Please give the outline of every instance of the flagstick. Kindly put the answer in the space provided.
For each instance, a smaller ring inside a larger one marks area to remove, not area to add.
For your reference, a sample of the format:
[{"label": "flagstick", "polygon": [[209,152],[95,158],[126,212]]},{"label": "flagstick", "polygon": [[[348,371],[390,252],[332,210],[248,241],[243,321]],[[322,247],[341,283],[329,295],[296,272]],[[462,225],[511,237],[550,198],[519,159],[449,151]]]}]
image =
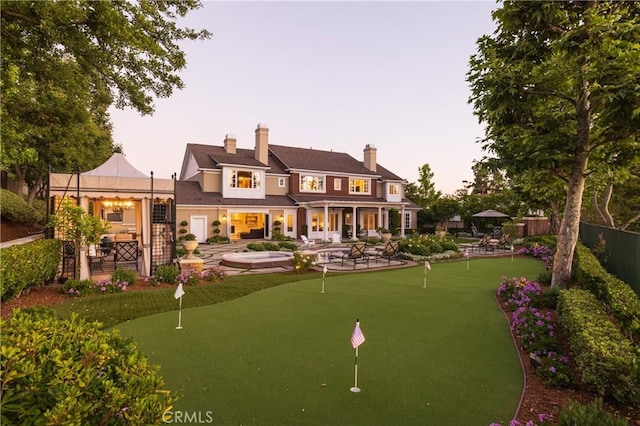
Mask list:
[{"label": "flagstick", "polygon": [[325,275],[323,271],[322,283],[322,287],[321,292],[322,293],[324,294],[325,292],[324,287],[325,289]]},{"label": "flagstick", "polygon": [[358,351],[358,347],[356,347],[355,352],[355,379],[354,388],[353,386],[350,390],[355,393],[357,393],[361,391],[361,390],[357,385],[357,371]]},{"label": "flagstick", "polygon": [[424,273],[424,283],[423,288],[426,288],[427,276],[427,269],[425,264]]},{"label": "flagstick", "polygon": [[179,318],[178,327],[177,325],[176,329],[182,329],[181,322],[181,315],[182,299],[182,295],[179,299]]}]

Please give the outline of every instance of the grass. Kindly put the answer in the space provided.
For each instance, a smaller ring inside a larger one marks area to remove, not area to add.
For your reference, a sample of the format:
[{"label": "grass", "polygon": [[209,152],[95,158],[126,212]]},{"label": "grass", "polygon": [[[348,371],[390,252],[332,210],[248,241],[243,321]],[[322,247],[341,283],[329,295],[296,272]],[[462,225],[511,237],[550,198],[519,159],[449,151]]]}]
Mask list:
[{"label": "grass", "polygon": [[[138,303],[155,303],[158,307],[144,307],[148,311],[173,306],[174,312],[164,312],[117,325],[123,335],[133,337],[152,363],[159,364],[168,388],[182,395],[173,410],[173,415],[212,415],[215,424],[303,425],[356,425],[423,424],[476,425],[509,421],[515,412],[522,388],[522,376],[517,353],[510,339],[507,320],[496,305],[494,294],[502,276],[523,276],[533,279],[543,270],[543,264],[534,258],[473,259],[467,271],[465,261],[433,264],[424,289],[424,267],[377,272],[339,275],[328,274],[325,280],[325,294],[320,294],[321,276],[275,274],[243,278],[244,283],[234,282],[214,295],[209,287],[187,288],[183,303],[182,330],[176,330],[178,318],[172,290],[159,292],[162,296],[152,300],[150,294]],[[366,341],[360,348],[358,366],[360,394],[348,391],[354,383],[354,352],[348,341],[356,318],[360,319]],[[238,299],[242,290],[250,291],[256,291]],[[207,296],[215,305],[205,306]],[[111,304],[115,299],[97,298]],[[227,303],[217,303],[231,295]]]}]

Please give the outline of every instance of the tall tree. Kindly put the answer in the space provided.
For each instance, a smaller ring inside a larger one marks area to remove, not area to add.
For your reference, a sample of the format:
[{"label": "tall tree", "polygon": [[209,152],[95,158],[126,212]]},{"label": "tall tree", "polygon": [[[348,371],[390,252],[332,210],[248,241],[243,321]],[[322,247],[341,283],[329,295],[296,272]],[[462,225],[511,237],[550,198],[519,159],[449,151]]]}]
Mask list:
[{"label": "tall tree", "polygon": [[418,169],[419,177],[417,182],[408,184],[405,192],[405,196],[422,208],[427,208],[437,199],[441,196],[441,193],[435,189],[435,185],[433,181],[434,174],[431,170],[429,164],[425,164]]},{"label": "tall tree", "polygon": [[179,27],[178,20],[202,5],[198,0],[117,2],[75,0],[63,2],[2,1],[0,12],[1,50],[2,68],[0,82],[3,94],[1,103],[2,165],[32,186],[36,186],[49,161],[56,160],[58,171],[74,171],[88,162],[100,162],[111,147],[110,124],[107,109],[113,102],[118,108],[131,107],[143,114],[153,113],[153,97],[167,97],[184,85],[177,73],[186,66],[185,54],[177,43],[183,40],[205,39],[211,36],[208,31]]},{"label": "tall tree", "polygon": [[496,156],[509,175],[516,175],[532,169],[544,171],[566,181],[567,189],[553,268],[552,287],[565,287],[570,283],[573,254],[578,237],[582,198],[587,177],[605,163],[614,172],[625,169],[640,148],[640,91],[637,86],[640,79],[640,3],[631,1],[539,1],[533,2],[506,1],[492,14],[498,28],[493,35],[480,38],[477,43],[478,53],[471,57],[468,78],[472,88],[470,100],[480,121],[487,125],[483,148]]}]

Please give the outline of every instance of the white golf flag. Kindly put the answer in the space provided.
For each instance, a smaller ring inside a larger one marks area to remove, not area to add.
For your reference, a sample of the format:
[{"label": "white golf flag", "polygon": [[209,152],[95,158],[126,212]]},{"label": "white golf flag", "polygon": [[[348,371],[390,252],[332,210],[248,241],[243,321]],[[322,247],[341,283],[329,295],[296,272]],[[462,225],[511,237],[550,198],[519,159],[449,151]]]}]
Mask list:
[{"label": "white golf flag", "polygon": [[431,270],[430,263],[427,261],[425,261],[425,267],[426,269]]},{"label": "white golf flag", "polygon": [[468,249],[465,249],[464,251],[464,255],[467,259],[470,255],[470,253]]},{"label": "white golf flag", "polygon": [[359,320],[358,322],[357,320],[356,325],[351,337],[351,343],[353,348],[355,349],[365,341],[365,337],[361,330],[359,324]]},{"label": "white golf flag", "polygon": [[510,251],[513,252],[514,251],[514,247],[512,244],[510,247]]},{"label": "white golf flag", "polygon": [[328,270],[326,263],[323,268],[323,274],[326,274]]},{"label": "white golf flag", "polygon": [[180,283],[177,288],[174,294],[174,298],[177,299],[181,298],[185,293],[183,289],[183,285],[184,284]]}]

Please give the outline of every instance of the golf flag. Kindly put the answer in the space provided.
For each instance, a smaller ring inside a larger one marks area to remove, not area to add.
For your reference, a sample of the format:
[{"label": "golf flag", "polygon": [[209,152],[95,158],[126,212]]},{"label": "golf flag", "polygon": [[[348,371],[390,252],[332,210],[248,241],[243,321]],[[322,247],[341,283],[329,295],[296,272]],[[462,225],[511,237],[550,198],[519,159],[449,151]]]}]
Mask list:
[{"label": "golf flag", "polygon": [[512,244],[510,247],[510,251],[513,252],[514,251],[514,247]]},{"label": "golf flag", "polygon": [[464,251],[464,255],[467,259],[468,257],[469,259],[470,253],[468,249],[465,249]]},{"label": "golf flag", "polygon": [[425,267],[426,269],[431,270],[430,263],[427,261],[425,261]]},{"label": "golf flag", "polygon": [[365,337],[360,328],[359,322],[357,319],[356,323],[355,328],[352,334],[351,339],[351,343],[353,348],[357,348],[360,345],[365,342]]},{"label": "golf flag", "polygon": [[328,271],[327,265],[325,264],[323,268],[323,274],[326,274]]},{"label": "golf flag", "polygon": [[174,294],[174,298],[177,299],[181,298],[185,293],[183,289],[183,285],[184,284],[180,283],[177,288]]}]

